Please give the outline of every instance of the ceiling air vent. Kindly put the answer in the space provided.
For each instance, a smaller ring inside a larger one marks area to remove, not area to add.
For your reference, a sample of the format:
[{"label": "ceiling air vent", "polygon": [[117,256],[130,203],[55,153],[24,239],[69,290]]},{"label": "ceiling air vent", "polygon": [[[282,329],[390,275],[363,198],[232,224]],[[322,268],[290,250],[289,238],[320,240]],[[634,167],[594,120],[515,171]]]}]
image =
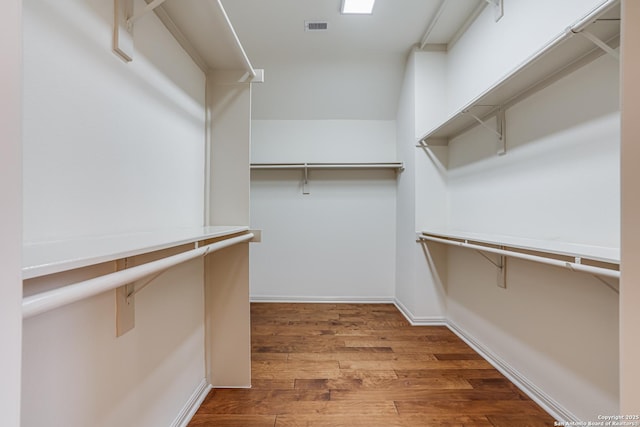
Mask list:
[{"label": "ceiling air vent", "polygon": [[327,31],[328,29],[328,22],[324,21],[305,21],[305,31]]}]

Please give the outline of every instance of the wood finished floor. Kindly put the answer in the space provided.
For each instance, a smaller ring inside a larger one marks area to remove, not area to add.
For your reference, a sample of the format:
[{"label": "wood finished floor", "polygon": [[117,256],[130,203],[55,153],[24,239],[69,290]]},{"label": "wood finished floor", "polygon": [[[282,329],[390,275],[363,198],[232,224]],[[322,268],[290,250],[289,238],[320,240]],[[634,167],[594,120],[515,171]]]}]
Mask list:
[{"label": "wood finished floor", "polygon": [[188,426],[279,427],[316,426],[321,427],[403,427],[426,426],[531,427],[553,426],[554,420],[446,327],[411,327],[394,305],[378,304],[251,304],[252,324],[252,389],[215,389],[211,391]]}]

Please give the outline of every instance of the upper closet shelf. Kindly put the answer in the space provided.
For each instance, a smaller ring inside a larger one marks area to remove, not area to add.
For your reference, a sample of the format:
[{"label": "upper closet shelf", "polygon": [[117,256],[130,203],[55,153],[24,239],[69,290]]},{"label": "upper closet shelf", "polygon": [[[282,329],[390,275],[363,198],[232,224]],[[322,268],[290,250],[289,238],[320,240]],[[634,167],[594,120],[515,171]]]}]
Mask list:
[{"label": "upper closet shelf", "polygon": [[[620,22],[620,11],[619,0],[609,0],[569,28],[483,93],[455,113],[443,123],[420,138],[418,147],[425,147],[431,145],[448,145],[449,141],[465,132],[479,123],[485,125],[485,120],[495,115],[500,119],[505,109],[607,52],[617,57],[617,51],[613,49],[619,44]],[[499,125],[495,132],[503,139]]]},{"label": "upper closet shelf", "polygon": [[90,237],[91,238],[34,243],[25,243],[23,247],[23,279],[28,279],[129,257],[211,239],[225,237],[240,233],[245,233],[250,229],[246,226],[209,226],[207,227],[181,228],[150,232],[141,232],[128,234]]},{"label": "upper closet shelf", "polygon": [[402,162],[358,162],[356,163],[251,163],[251,169],[395,169],[402,170],[404,167]]},{"label": "upper closet shelf", "polygon": [[133,0],[114,0],[118,14],[116,18],[114,33],[114,49],[124,60],[132,60],[135,35],[133,28],[138,20],[143,19],[151,10],[155,13],[180,44],[204,72],[216,69],[238,69],[247,71],[247,79],[255,79],[257,74],[250,62],[222,5],[221,0],[146,0],[147,6],[133,10]]},{"label": "upper closet shelf", "polygon": [[493,235],[476,233],[453,231],[427,230],[420,232],[418,238],[429,237],[433,237],[448,240],[471,243],[471,242],[488,245],[511,248],[523,251],[527,251],[543,253],[572,258],[580,261],[587,260],[616,265],[620,264],[620,248],[598,246],[547,240],[540,240],[500,235]]}]

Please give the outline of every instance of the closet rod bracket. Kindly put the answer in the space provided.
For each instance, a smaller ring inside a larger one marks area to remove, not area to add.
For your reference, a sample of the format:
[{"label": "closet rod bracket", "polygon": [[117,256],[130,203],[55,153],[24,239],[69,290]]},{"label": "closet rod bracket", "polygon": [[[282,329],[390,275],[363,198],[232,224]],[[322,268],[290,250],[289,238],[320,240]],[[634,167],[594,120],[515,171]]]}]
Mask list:
[{"label": "closet rod bracket", "polygon": [[309,170],[308,163],[304,163],[303,176],[302,195],[306,195],[310,194],[308,186],[308,174]]},{"label": "closet rod bracket", "polygon": [[606,43],[602,40],[593,34],[585,30],[583,30],[578,32],[574,32],[574,34],[580,34],[585,38],[590,41],[605,52],[614,58],[619,61],[620,59],[620,53],[611,47]]},{"label": "closet rod bracket", "polygon": [[[503,255],[499,255],[499,259],[497,262],[481,251],[479,250],[475,250],[476,252],[492,264],[498,269],[497,286],[501,288],[506,289],[507,285],[506,277],[507,265],[507,256]],[[500,250],[504,250],[504,246],[500,246]],[[465,240],[465,243],[468,244],[468,241]]]},{"label": "closet rod bracket", "polygon": [[[167,0],[153,0],[146,5],[140,12],[136,13],[132,16],[127,19],[127,26],[131,28],[133,27],[133,23],[146,15],[151,12]],[[129,1],[131,0],[126,0]]]},{"label": "closet rod bracket", "polygon": [[[116,337],[120,337],[135,327],[135,290],[134,283],[128,283],[116,288]],[[132,261],[128,258],[116,260],[116,271],[121,271],[131,267]]]},{"label": "closet rod bracket", "polygon": [[495,22],[498,22],[504,15],[504,13],[503,0],[485,0],[488,4],[494,7],[494,14]]},{"label": "closet rod bracket", "polygon": [[482,119],[468,110],[463,111],[462,114],[467,114],[473,118],[484,128],[493,133],[498,137],[498,141],[497,154],[502,155],[506,154],[506,126],[505,109],[500,106],[496,114],[496,129],[489,125]]},{"label": "closet rod bracket", "polygon": [[113,52],[126,62],[130,62],[133,60],[134,50],[133,29],[134,23],[151,12],[167,0],[153,0],[148,2],[138,13],[134,13],[134,0],[114,0],[114,18],[113,41]]}]

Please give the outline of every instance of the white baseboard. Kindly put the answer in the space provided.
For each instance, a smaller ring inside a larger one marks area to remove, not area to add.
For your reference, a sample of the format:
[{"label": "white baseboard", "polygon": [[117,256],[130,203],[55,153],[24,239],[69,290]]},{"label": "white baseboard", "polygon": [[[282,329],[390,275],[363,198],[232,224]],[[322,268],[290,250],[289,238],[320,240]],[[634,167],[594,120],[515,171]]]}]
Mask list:
[{"label": "white baseboard", "polygon": [[249,301],[257,303],[341,303],[364,304],[371,304],[375,303],[384,304],[394,304],[394,297],[319,297],[297,296],[251,296]]},{"label": "white baseboard", "polygon": [[415,316],[402,302],[397,299],[394,299],[393,303],[404,316],[411,325],[416,326],[446,326],[447,321],[445,317],[432,316],[428,317],[424,316]]},{"label": "white baseboard", "polygon": [[580,422],[579,418],[577,417],[558,402],[545,393],[531,381],[510,365],[453,322],[448,319],[447,324],[448,328],[471,347],[515,385],[553,417],[557,420],[568,422]]},{"label": "white baseboard", "polygon": [[204,378],[198,385],[178,415],[171,424],[171,427],[186,427],[197,411],[211,389],[212,388]]}]

